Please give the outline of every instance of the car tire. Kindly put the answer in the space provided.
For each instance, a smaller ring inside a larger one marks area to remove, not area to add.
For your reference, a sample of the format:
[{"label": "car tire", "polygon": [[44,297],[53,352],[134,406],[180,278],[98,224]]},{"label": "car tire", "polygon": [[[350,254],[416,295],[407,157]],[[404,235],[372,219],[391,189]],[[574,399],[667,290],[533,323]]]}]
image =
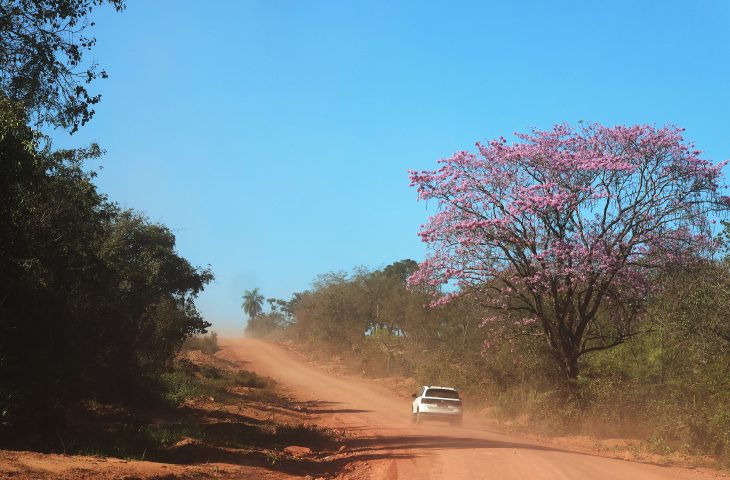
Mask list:
[{"label": "car tire", "polygon": [[420,412],[417,412],[415,418],[416,425],[417,424],[422,424],[423,420],[423,417]]}]

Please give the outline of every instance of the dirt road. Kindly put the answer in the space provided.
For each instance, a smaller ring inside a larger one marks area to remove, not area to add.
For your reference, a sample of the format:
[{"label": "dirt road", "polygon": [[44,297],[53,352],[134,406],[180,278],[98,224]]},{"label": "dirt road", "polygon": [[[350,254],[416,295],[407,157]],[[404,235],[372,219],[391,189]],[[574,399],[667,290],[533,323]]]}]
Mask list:
[{"label": "dirt road", "polygon": [[246,363],[245,367],[273,378],[284,385],[293,396],[317,406],[309,412],[316,415],[317,423],[326,427],[345,429],[356,434],[348,446],[354,461],[367,462],[372,479],[394,480],[399,479],[475,479],[598,480],[701,479],[718,477],[709,473],[696,470],[663,467],[575,453],[535,444],[477,427],[473,418],[465,417],[464,428],[454,428],[436,423],[417,425],[410,423],[410,398],[400,398],[387,389],[363,380],[329,374],[322,369],[308,365],[280,346],[255,340],[230,339],[223,342],[223,355]]}]

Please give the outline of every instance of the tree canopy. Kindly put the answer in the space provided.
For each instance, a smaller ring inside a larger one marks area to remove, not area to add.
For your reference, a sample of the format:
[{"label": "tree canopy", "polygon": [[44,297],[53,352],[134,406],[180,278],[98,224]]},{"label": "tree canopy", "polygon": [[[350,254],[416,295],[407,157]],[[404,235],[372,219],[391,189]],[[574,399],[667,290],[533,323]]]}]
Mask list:
[{"label": "tree canopy", "polygon": [[194,299],[212,278],[211,271],[194,267],[175,251],[175,237],[167,227],[153,223],[138,213],[121,209],[96,190],[92,175],[82,168],[83,161],[100,153],[97,146],[79,150],[59,151],[39,150],[22,108],[17,103],[0,96],[0,284],[0,426],[37,415],[51,415],[68,404],[89,398],[130,401],[143,394],[151,382],[167,367],[186,336],[204,332],[209,325],[195,308]]},{"label": "tree canopy", "polygon": [[713,246],[711,223],[713,214],[728,209],[727,201],[718,194],[722,164],[715,165],[701,157],[701,153],[684,140],[681,128],[657,128],[649,126],[610,127],[594,124],[575,129],[561,124],[550,130],[517,135],[518,142],[510,145],[503,137],[485,145],[477,144],[478,153],[460,152],[440,162],[443,166],[433,171],[411,172],[411,180],[422,200],[436,200],[440,210],[419,233],[432,250],[411,279],[412,284],[435,286],[453,284],[460,290],[437,300],[444,303],[455,295],[479,294],[481,303],[493,312],[508,312],[522,334],[541,333],[567,378],[577,377],[579,358],[586,353],[617,345],[636,332],[637,317],[654,285],[651,280],[652,271],[706,256]]},{"label": "tree canopy", "polygon": [[259,288],[255,288],[251,290],[245,290],[242,295],[243,302],[241,306],[244,311],[249,317],[249,319],[253,319],[263,311],[263,304],[265,297],[259,293]]},{"label": "tree canopy", "polygon": [[107,3],[118,11],[124,10],[124,0],[3,0],[0,4],[0,89],[7,97],[20,103],[38,124],[45,124],[68,129],[73,132],[90,120],[95,113],[93,108],[102,97],[88,90],[88,86],[99,77],[105,78],[107,74],[95,61],[88,62],[84,56],[95,45],[95,38],[87,36],[85,32],[94,25],[88,18],[95,7]]}]

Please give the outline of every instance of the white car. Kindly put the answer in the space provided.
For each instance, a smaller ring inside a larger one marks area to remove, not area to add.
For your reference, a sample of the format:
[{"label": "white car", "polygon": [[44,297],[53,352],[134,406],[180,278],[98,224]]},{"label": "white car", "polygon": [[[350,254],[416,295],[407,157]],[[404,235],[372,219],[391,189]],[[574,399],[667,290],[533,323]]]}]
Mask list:
[{"label": "white car", "polygon": [[412,418],[415,423],[420,423],[425,419],[431,419],[444,420],[449,422],[453,425],[461,425],[463,416],[463,406],[457,390],[449,387],[433,386],[424,386],[420,388],[418,393],[411,395],[414,399],[412,403]]}]

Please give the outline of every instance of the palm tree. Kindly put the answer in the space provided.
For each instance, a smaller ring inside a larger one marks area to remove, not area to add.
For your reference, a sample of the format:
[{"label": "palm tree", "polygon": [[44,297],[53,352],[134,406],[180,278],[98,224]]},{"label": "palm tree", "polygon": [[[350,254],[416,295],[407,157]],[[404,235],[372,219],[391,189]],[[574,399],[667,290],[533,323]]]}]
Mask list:
[{"label": "palm tree", "polygon": [[263,303],[265,299],[263,295],[259,294],[259,288],[255,288],[252,290],[245,290],[242,296],[243,302],[241,306],[244,311],[249,317],[249,319],[253,319],[263,311]]}]

